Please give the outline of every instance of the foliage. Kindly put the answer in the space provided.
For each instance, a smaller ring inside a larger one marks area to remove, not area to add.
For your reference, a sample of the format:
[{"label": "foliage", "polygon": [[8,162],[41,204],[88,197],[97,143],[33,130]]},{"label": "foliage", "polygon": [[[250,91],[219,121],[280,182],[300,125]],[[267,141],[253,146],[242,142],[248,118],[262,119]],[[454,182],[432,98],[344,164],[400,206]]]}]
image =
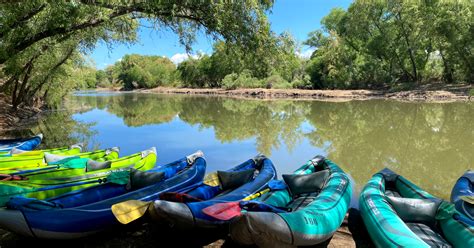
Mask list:
[{"label": "foliage", "polygon": [[176,66],[167,58],[159,56],[145,56],[133,54],[124,56],[121,61],[114,65],[120,67],[118,77],[123,83],[123,84],[126,89],[142,88],[153,88],[159,86],[165,86],[172,85],[176,78]]},{"label": "foliage", "polygon": [[[280,80],[291,81],[304,77],[303,63],[302,59],[297,56],[298,47],[296,42],[289,33],[284,33],[278,36],[272,34],[262,47],[258,47],[257,51],[253,53],[247,53],[241,47],[225,42],[218,42],[214,44],[214,51],[210,56],[203,55],[196,59],[192,59],[185,61],[178,65],[183,85],[189,87],[213,87],[236,88],[243,87],[250,88],[266,86],[266,82],[256,82],[259,80],[275,75],[281,78],[275,78],[270,80]],[[246,80],[251,80],[248,82],[242,82]],[[283,87],[289,87],[281,85]]]},{"label": "foliage", "polygon": [[239,88],[257,88],[262,87],[262,83],[259,79],[252,77],[250,71],[246,70],[239,74],[233,73],[229,74],[224,78],[222,82],[223,88],[230,90],[236,89]]},{"label": "foliage", "polygon": [[204,55],[197,59],[192,58],[183,62],[178,65],[177,69],[179,72],[180,77],[184,86],[195,88],[201,88],[209,86],[211,84],[210,65],[210,59],[208,55]]},{"label": "foliage", "polygon": [[[230,3],[210,1],[182,1],[178,2],[168,1],[136,1],[129,3],[118,1],[64,1],[54,2],[42,0],[31,0],[33,1],[9,2],[0,5],[0,64],[6,81],[2,86],[2,91],[11,94],[14,108],[22,104],[32,105],[36,101],[43,101],[57,92],[61,97],[76,85],[64,85],[58,81],[68,71],[63,66],[77,58],[79,52],[83,53],[91,50],[100,40],[110,45],[116,42],[135,42],[138,19],[149,19],[156,29],[169,29],[178,34],[180,43],[190,51],[197,31],[202,31],[215,39],[222,39],[249,52],[257,49],[254,45],[266,40],[269,35],[269,26],[265,13],[272,5],[274,1],[264,0],[238,1]],[[160,67],[161,73],[146,68],[127,65],[124,77],[128,85],[135,80],[142,87],[150,87],[164,83],[157,80],[156,75],[166,74],[166,69]],[[116,79],[114,73],[108,73],[110,83],[115,84],[111,79]]]},{"label": "foliage", "polygon": [[419,83],[442,80],[450,83],[472,81],[474,77],[472,63],[474,59],[474,49],[472,41],[472,11],[473,5],[463,1],[392,1],[388,0],[372,1],[357,0],[353,2],[347,11],[339,8],[334,9],[321,21],[322,29],[311,32],[305,44],[317,49],[312,56],[307,71],[311,78],[314,88],[358,88],[390,86],[395,83],[415,82]]}]

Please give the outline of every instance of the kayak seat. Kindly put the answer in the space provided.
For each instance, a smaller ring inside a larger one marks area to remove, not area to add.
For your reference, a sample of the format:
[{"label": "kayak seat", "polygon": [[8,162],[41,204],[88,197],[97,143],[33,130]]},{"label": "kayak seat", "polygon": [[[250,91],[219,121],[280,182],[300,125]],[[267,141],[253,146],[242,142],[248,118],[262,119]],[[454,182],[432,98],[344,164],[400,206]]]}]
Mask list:
[{"label": "kayak seat", "polygon": [[221,186],[224,191],[227,190],[232,189],[232,190],[239,187],[244,184],[247,183],[252,180],[255,173],[255,169],[251,169],[240,171],[217,171],[218,177],[221,184]]},{"label": "kayak seat", "polygon": [[150,172],[142,171],[134,169],[131,169],[130,174],[130,181],[131,189],[134,190],[146,187],[157,183],[163,180],[164,178],[164,172]]},{"label": "kayak seat", "polygon": [[290,192],[292,196],[297,196],[311,193],[315,192],[319,192],[323,189],[330,174],[329,170],[326,169],[321,171],[315,172],[308,174],[282,174],[283,179],[288,186]]},{"label": "kayak seat", "polygon": [[406,223],[410,230],[412,231],[421,239],[431,247],[452,247],[451,244],[446,241],[442,236],[427,225],[420,223]]},{"label": "kayak seat", "polygon": [[112,162],[110,161],[104,162],[100,162],[92,160],[88,160],[86,164],[86,172],[89,172],[98,170],[107,169],[111,168]]},{"label": "kayak seat", "polygon": [[305,207],[315,200],[317,196],[318,196],[320,192],[316,192],[301,194],[300,195],[296,197],[285,206],[287,209],[291,209],[293,212]]}]

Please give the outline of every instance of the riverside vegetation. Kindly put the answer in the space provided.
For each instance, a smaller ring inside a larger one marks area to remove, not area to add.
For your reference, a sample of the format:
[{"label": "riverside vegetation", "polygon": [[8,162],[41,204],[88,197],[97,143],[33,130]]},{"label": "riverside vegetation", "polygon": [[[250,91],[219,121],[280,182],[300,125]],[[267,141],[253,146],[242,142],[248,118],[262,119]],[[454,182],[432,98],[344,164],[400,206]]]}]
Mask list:
[{"label": "riverside vegetation", "polygon": [[[337,7],[321,20],[321,28],[309,33],[303,44],[315,49],[310,58],[304,59],[297,55],[301,50],[301,44],[287,32],[276,34],[271,31],[267,15],[274,3],[270,0],[237,1],[232,4],[221,4],[213,1],[183,2],[173,4],[166,2],[136,2],[132,3],[92,1],[51,2],[42,0],[35,0],[21,3],[4,3],[0,5],[0,88],[9,98],[14,109],[20,106],[58,106],[69,92],[77,89],[103,87],[118,87],[127,89],[159,87],[223,88],[228,89],[249,88],[352,89],[379,89],[400,90],[435,82],[443,84],[472,83],[474,76],[474,59],[472,14],[473,6],[472,1],[435,1],[355,0],[346,11]],[[203,31],[216,40],[211,54],[202,54],[176,65],[167,58],[160,56],[125,55],[120,62],[98,71],[89,63],[84,55],[91,51],[100,40],[112,46],[116,43],[132,43],[137,41],[137,32],[140,21],[145,19],[152,23],[157,30],[169,28],[178,34],[180,43],[190,51],[197,31]]]}]

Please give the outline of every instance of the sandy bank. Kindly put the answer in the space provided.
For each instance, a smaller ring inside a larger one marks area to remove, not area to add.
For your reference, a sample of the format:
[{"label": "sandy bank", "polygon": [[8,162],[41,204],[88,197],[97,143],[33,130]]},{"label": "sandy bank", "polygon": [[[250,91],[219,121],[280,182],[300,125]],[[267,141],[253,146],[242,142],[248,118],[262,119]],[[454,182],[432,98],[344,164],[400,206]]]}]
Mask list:
[{"label": "sandy bank", "polygon": [[255,98],[300,99],[338,100],[358,100],[381,99],[392,99],[404,101],[449,101],[469,101],[474,99],[469,93],[470,85],[458,88],[438,90],[421,89],[405,91],[393,92],[377,90],[311,90],[289,89],[264,89],[260,88],[254,89],[237,89],[233,90],[217,89],[172,88],[166,87],[161,87],[150,89],[144,89],[134,90],[137,92],[141,92],[165,94],[211,95],[215,95],[241,97]]}]

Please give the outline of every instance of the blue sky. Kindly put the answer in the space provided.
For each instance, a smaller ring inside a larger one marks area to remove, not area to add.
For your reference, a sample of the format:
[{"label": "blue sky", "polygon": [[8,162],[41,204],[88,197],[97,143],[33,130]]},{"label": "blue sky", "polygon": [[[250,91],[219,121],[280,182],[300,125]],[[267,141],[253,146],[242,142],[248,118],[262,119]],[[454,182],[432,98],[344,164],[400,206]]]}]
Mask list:
[{"label": "blue sky", "polygon": [[[330,12],[331,8],[338,7],[347,8],[351,2],[350,0],[276,0],[269,17],[272,30],[277,33],[288,31],[300,42],[304,41],[307,37],[308,33],[319,28],[321,19]],[[179,44],[177,35],[168,30],[154,30],[150,28],[140,27],[138,34],[138,42],[134,44],[114,44],[110,50],[105,43],[99,43],[90,55],[95,62],[97,68],[102,69],[109,65],[113,64],[126,54],[160,55],[169,57],[176,63],[183,60],[187,57],[184,47]],[[212,53],[212,39],[208,38],[203,34],[198,34],[197,39],[197,43],[193,45],[194,52]],[[307,47],[303,47],[301,53],[307,55],[311,52]]]}]

